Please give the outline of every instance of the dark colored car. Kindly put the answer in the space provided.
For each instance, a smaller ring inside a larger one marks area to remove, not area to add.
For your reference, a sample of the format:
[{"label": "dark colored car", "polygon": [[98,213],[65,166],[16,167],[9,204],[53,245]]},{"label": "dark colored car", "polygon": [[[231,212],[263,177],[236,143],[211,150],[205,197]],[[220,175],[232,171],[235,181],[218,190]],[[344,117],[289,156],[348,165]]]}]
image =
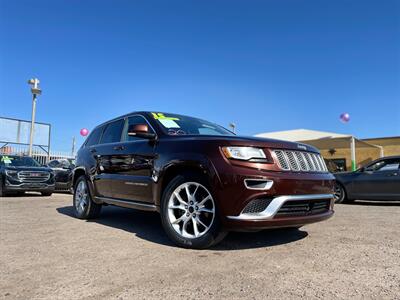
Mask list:
[{"label": "dark colored car", "polygon": [[75,167],[75,160],[73,159],[56,159],[49,162],[48,165],[53,171],[55,178],[55,190],[58,191],[71,191],[73,170]]},{"label": "dark colored car", "polygon": [[35,191],[39,192],[44,196],[49,196],[53,193],[55,186],[54,176],[52,171],[50,168],[43,166],[33,158],[24,156],[8,155],[0,155],[0,196],[4,196],[9,193],[22,193],[28,191]]},{"label": "dark colored car", "polygon": [[195,118],[174,114],[135,112],[112,120],[96,127],[78,152],[74,174],[74,192],[73,203],[76,216],[83,219],[98,217],[103,204],[107,204],[159,212],[164,229],[171,240],[180,246],[194,248],[205,248],[221,240],[228,230],[246,231],[280,227],[297,227],[327,219],[333,215],[333,193],[334,177],[327,171],[325,163],[315,148],[302,144],[266,139],[237,136],[219,125]]},{"label": "dark colored car", "polygon": [[336,180],[335,191],[335,201],[338,203],[350,202],[356,200],[400,200],[400,156],[392,156],[378,159],[363,167],[353,172],[335,173]]}]

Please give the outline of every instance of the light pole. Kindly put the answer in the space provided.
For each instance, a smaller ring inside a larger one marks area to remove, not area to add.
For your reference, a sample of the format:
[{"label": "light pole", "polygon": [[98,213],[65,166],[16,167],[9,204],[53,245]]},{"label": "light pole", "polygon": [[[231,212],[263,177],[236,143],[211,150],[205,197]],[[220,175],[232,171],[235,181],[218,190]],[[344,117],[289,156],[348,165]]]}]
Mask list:
[{"label": "light pole", "polygon": [[31,125],[30,132],[29,149],[28,156],[32,156],[33,139],[34,133],[35,116],[36,112],[36,99],[38,95],[41,95],[41,90],[38,86],[39,82],[40,83],[39,79],[35,78],[28,80],[28,84],[32,86],[31,90],[32,94],[32,110]]},{"label": "light pole", "polygon": [[230,122],[229,127],[232,128],[232,132],[235,133],[236,124],[235,123],[231,123]]},{"label": "light pole", "polygon": [[76,143],[75,138],[75,136],[73,136],[72,139],[72,148],[71,155],[73,158],[74,155]]}]

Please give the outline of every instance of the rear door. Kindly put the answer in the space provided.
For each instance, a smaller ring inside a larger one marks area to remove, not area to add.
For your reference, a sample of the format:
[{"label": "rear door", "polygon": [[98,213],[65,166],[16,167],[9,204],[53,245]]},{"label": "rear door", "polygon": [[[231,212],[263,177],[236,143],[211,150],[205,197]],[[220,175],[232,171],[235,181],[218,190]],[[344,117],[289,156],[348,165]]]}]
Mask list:
[{"label": "rear door", "polygon": [[67,160],[53,160],[47,165],[53,170],[54,174],[57,188],[64,189],[68,188],[68,184],[70,180],[70,176],[71,170],[69,167],[69,164]]},{"label": "rear door", "polygon": [[152,192],[153,182],[152,177],[153,163],[156,156],[155,151],[155,142],[148,139],[132,136],[128,136],[127,132],[130,125],[147,124],[151,132],[155,133],[151,126],[142,115],[134,115],[127,118],[123,134],[121,146],[117,151],[113,160],[113,164],[115,175],[112,187],[113,198],[134,201],[153,203],[153,190]]},{"label": "rear door", "polygon": [[399,173],[400,159],[385,159],[374,163],[366,168],[354,182],[354,191],[357,198],[369,200],[400,200],[400,177]]},{"label": "rear door", "polygon": [[91,148],[91,150],[96,160],[96,174],[94,177],[94,182],[97,193],[97,196],[104,197],[113,197],[112,189],[116,173],[116,157],[121,146],[121,138],[124,125],[124,119],[120,119],[106,124],[102,135],[99,144]]}]

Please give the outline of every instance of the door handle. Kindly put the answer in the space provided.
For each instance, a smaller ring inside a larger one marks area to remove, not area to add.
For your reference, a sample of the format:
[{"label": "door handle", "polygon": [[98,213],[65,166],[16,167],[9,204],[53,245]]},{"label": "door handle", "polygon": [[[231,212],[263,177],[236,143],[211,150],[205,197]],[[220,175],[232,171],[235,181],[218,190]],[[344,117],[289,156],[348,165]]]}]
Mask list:
[{"label": "door handle", "polygon": [[123,150],[126,148],[123,146],[116,146],[112,148],[117,151]]},{"label": "door handle", "polygon": [[394,173],[388,175],[389,177],[393,176],[397,176],[398,174],[398,172],[394,172]]},{"label": "door handle", "polygon": [[91,153],[96,153],[98,151],[94,148],[93,148],[91,149],[90,150]]}]

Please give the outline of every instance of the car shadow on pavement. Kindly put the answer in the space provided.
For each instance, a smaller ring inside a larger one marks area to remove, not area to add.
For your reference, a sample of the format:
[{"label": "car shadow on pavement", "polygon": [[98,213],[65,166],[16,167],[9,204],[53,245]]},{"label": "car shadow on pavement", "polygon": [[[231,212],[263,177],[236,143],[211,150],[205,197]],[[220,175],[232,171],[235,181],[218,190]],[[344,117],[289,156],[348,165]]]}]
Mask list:
[{"label": "car shadow on pavement", "polygon": [[[88,221],[123,230],[134,234],[138,237],[149,241],[167,246],[176,247],[167,237],[163,230],[159,214],[154,212],[139,211],[111,206],[107,206],[102,209],[100,218]],[[278,229],[258,232],[232,232],[220,243],[210,249],[218,251],[227,250],[235,250],[268,247],[294,242],[303,239],[309,234],[305,231],[294,229]],[[57,208],[58,213],[74,218],[73,208],[71,205]]]},{"label": "car shadow on pavement", "polygon": [[9,193],[5,196],[2,198],[16,198],[31,197],[29,198],[37,197],[46,198],[48,197],[44,196],[37,192],[12,192],[14,193]]},{"label": "car shadow on pavement", "polygon": [[356,205],[369,206],[400,206],[400,201],[380,201],[362,200],[356,200],[356,201],[346,204],[347,205],[351,205],[358,206]]}]

